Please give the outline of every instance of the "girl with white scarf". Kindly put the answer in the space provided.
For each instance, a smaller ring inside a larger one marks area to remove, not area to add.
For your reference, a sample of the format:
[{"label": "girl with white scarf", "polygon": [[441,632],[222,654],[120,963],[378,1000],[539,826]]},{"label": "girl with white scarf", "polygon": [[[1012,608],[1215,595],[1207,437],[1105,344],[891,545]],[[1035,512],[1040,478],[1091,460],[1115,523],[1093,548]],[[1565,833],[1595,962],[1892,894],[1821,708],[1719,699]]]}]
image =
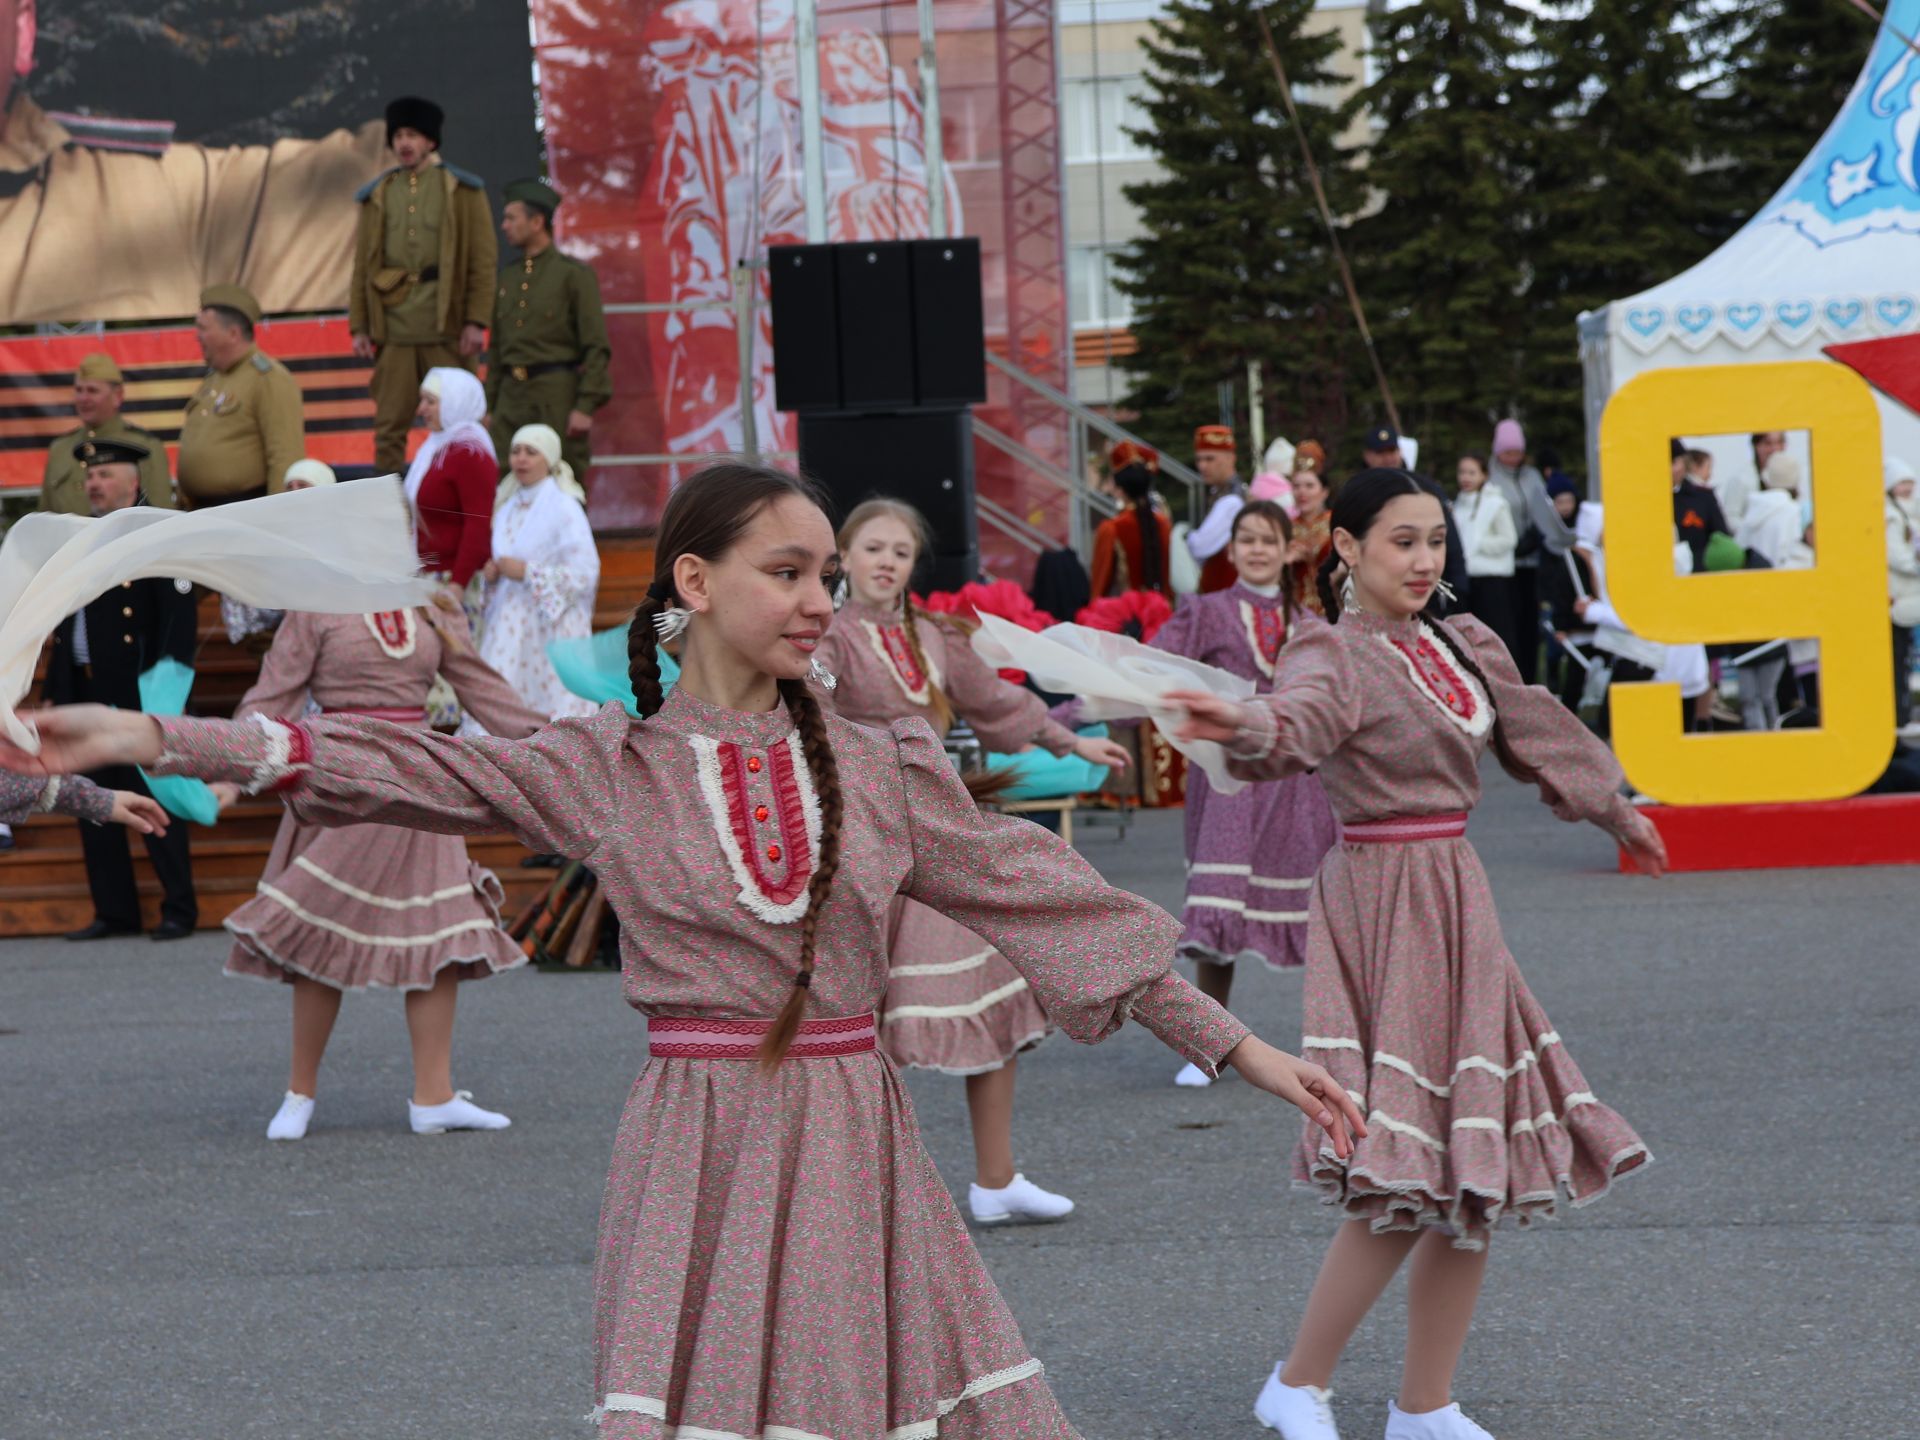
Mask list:
[{"label": "girl with white scarf", "polygon": [[481,382],[468,371],[455,367],[430,368],[421,385],[418,414],[431,432],[410,465],[405,478],[406,495],[416,514],[419,554],[426,570],[445,575],[460,589],[486,564],[490,553],[490,518],[499,469],[493,442],[483,423],[487,405]]},{"label": "girl with white scarf", "polygon": [[554,639],[589,637],[599,574],[599,557],[573,475],[561,457],[561,438],[551,427],[539,423],[518,429],[509,448],[510,485],[504,486],[491,525],[491,556],[482,571],[486,584],[480,658],[507,679],[529,707],[555,718],[592,714],[596,707],[566,690],[545,651]]}]

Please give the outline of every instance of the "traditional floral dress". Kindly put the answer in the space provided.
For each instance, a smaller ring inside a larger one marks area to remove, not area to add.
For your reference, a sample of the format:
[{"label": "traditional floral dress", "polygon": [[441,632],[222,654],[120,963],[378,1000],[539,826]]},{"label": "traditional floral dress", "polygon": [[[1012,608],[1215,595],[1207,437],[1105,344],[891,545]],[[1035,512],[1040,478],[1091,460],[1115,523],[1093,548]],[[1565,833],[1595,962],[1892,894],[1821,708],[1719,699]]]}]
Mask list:
[{"label": "traditional floral dress", "polygon": [[[462,980],[481,978],[524,963],[522,949],[501,929],[502,886],[492,872],[471,862],[461,838],[402,826],[370,824],[328,829],[301,821],[291,809],[282,821],[255,896],[225,921],[235,940],[226,973],[291,982],[298,974],[341,989],[426,989],[449,967]],[[522,705],[505,683],[473,654],[462,619],[415,610],[363,615],[288,614],[236,715],[297,719],[306,713],[310,696],[327,714],[369,717],[423,729],[425,700],[436,671],[445,676],[464,707],[507,735],[531,734],[546,718]]]},{"label": "traditional floral dress", "polygon": [[1312,896],[1303,1010],[1303,1053],[1325,1066],[1367,1111],[1370,1134],[1345,1162],[1309,1134],[1296,1155],[1295,1176],[1377,1231],[1446,1226],[1462,1248],[1478,1248],[1503,1217],[1529,1222],[1599,1198],[1618,1176],[1647,1164],[1650,1152],[1626,1121],[1597,1099],[1505,947],[1485,872],[1463,831],[1480,794],[1479,763],[1495,721],[1557,815],[1619,831],[1632,813],[1613,754],[1545,689],[1524,685],[1499,636],[1471,617],[1444,622],[1489,680],[1485,688],[1459,666],[1425,619],[1392,620],[1350,610],[1333,626],[1304,631],[1290,647],[1273,695],[1256,702],[1233,771],[1260,781],[1316,770],[1345,834],[1321,868]]},{"label": "traditional floral dress", "polygon": [[[892,975],[882,1010],[882,1041],[898,1064],[964,1075],[993,1071],[1044,1038],[1051,1028],[1027,981],[987,941],[927,907],[902,898],[897,908],[891,944]],[[837,681],[830,700],[844,717],[879,728],[912,715],[934,722],[933,690],[936,685],[989,749],[1010,754],[1036,742],[1056,755],[1068,753],[1076,737],[1051,719],[1036,694],[1004,681],[978,658],[965,638],[945,623],[921,616],[916,627],[927,664],[917,661],[898,612],[884,612],[851,599],[839,610],[817,653]]]},{"label": "traditional floral dress", "polygon": [[[1250,956],[1277,968],[1300,966],[1305,960],[1309,893],[1319,864],[1338,840],[1339,828],[1318,779],[1307,773],[1249,786],[1230,796],[1214,790],[1198,766],[1188,771],[1185,805],[1186,894],[1180,952],[1200,961],[1225,964]],[[1155,647],[1198,660],[1255,683],[1258,694],[1271,692],[1291,639],[1325,624],[1311,612],[1295,611],[1291,635],[1283,602],[1239,582],[1226,590],[1187,598],[1152,640]]]},{"label": "traditional floral dress", "polygon": [[459,739],[362,718],[305,722],[166,720],[160,771],[278,786],[303,824],[388,824],[462,835],[507,827],[532,848],[588,862],[619,916],[626,1000],[648,1017],[652,1053],[620,1121],[602,1216],[596,1280],[596,1411],[606,1440],[817,1438],[824,1440],[1072,1440],[1073,1434],[978,1256],[922,1143],[899,1072],[874,1045],[873,1013],[888,987],[887,943],[896,896],[906,895],[981,934],[1020,971],[1062,1030],[1091,1043],[1133,1018],[1210,1073],[1248,1032],[1169,970],[1177,922],[1141,898],[1110,887],[1059,838],[1023,820],[980,813],[929,727],[911,719],[879,731],[828,718],[844,805],[840,868],[820,921],[808,1024],[789,1059],[770,1072],[751,1059],[757,1038],[793,991],[806,886],[822,839],[819,804],[787,712],[740,713],[702,703],[680,686],[645,723],[610,705],[589,719],[558,721],[527,740]]},{"label": "traditional floral dress", "polygon": [[95,823],[109,823],[113,810],[113,792],[82,776],[28,776],[0,770],[0,825],[19,825],[35,814],[60,813]]},{"label": "traditional floral dress", "polygon": [[597,549],[583,506],[550,477],[533,486],[517,487],[495,508],[492,533],[492,554],[524,560],[527,569],[520,580],[503,575],[485,583],[479,651],[481,658],[506,680],[528,706],[551,718],[592,713],[595,705],[569,692],[547,656],[547,645],[558,638],[585,639],[590,635],[600,567]]}]

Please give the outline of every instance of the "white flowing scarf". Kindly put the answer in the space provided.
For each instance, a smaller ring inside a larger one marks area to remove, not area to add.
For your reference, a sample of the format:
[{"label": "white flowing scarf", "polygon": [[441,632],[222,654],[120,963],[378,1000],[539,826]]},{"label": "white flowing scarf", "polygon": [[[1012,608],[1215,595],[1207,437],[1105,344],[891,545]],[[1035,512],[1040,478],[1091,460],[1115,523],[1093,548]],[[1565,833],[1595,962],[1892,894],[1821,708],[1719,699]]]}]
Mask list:
[{"label": "white flowing scarf", "polygon": [[1217,791],[1236,794],[1247,782],[1228,774],[1226,749],[1214,742],[1178,739],[1177,728],[1186,720],[1185,710],[1163,698],[1177,690],[1199,691],[1239,703],[1253,698],[1255,683],[1218,668],[1145,645],[1129,637],[1069,623],[1056,624],[1037,634],[982,610],[971,644],[975,652],[992,667],[1024,669],[1043,690],[1077,695],[1084,699],[1079,718],[1088,722],[1151,717],[1166,740],[1203,771]]},{"label": "white flowing scarf", "polygon": [[14,711],[31,686],[37,656],[48,635],[71,614],[123,582],[150,577],[199,582],[245,605],[344,614],[412,608],[428,601],[432,586],[418,576],[419,562],[400,480],[389,476],[345,485],[304,489],[196,511],[176,511],[137,506],[97,519],[46,513],[25,516],[11,528],[0,548],[0,727],[13,742],[37,754],[38,738],[30,723]]},{"label": "white flowing scarf", "polygon": [[589,523],[581,504],[564,491],[556,478],[550,475],[531,487],[515,486],[515,491],[496,507],[492,521],[492,555],[518,558],[538,566],[559,564],[574,568],[598,568],[598,557]]},{"label": "white flowing scarf", "polygon": [[497,457],[490,434],[480,422],[487,411],[483,384],[470,372],[456,367],[434,367],[428,371],[421,388],[439,399],[440,429],[431,432],[408,468],[405,479],[405,495],[410,506],[417,507],[418,490],[438,455],[452,445],[471,445],[497,464]]}]

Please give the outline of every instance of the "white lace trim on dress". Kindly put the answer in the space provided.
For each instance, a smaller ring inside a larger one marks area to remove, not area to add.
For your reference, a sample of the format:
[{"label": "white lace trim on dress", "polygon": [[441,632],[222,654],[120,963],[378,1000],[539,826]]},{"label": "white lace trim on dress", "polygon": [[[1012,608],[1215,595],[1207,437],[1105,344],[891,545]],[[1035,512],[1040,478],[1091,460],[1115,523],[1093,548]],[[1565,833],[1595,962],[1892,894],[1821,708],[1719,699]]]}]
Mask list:
[{"label": "white lace trim on dress", "polygon": [[885,1012],[880,1023],[884,1026],[906,1018],[924,1018],[933,1019],[964,1018],[979,1014],[999,1003],[1029,988],[1027,979],[1017,978],[972,1001],[962,1004],[942,1006],[928,1005],[907,1005],[894,1007]]},{"label": "white lace trim on dress", "polygon": [[[960,1405],[1008,1385],[1043,1374],[1043,1365],[1035,1358],[974,1379],[957,1396],[937,1402],[935,1417],[896,1427],[885,1432],[884,1440],[938,1440],[939,1420],[957,1409]],[[683,1424],[664,1430],[662,1440],[835,1440],[817,1433],[780,1425],[768,1425],[751,1435]],[[665,1421],[666,1403],[658,1397],[610,1391],[587,1418],[596,1426],[612,1413],[634,1413]]]},{"label": "white lace trim on dress", "polygon": [[[748,911],[769,924],[786,924],[801,920],[807,908],[810,889],[803,885],[792,899],[780,905],[765,895],[739,844],[732,825],[721,764],[719,743],[705,736],[687,736],[696,757],[696,768],[701,792],[730,870],[739,888],[737,898]],[[800,736],[796,731],[783,742],[788,748],[800,799],[811,864],[818,865],[822,827],[820,808]]]},{"label": "white lace trim on dress", "polygon": [[396,898],[375,894],[343,881],[304,856],[297,856],[292,864],[325,885],[360,902],[384,909],[399,910],[428,907],[448,900],[474,894],[472,883],[463,883],[422,895]]},{"label": "white lace trim on dress", "polygon": [[257,713],[245,718],[262,730],[266,745],[266,754],[254,765],[250,781],[243,788],[249,795],[256,795],[288,778],[294,771],[291,763],[292,745],[292,728],[285,723]]},{"label": "white lace trim on dress", "polygon": [[892,966],[889,972],[891,977],[917,977],[951,975],[979,968],[996,952],[991,949],[986,949],[966,957],[946,962]]},{"label": "white lace trim on dress", "polygon": [[1474,703],[1472,715],[1463,717],[1451,708],[1440,695],[1436,694],[1411,656],[1388,634],[1375,632],[1378,640],[1404,664],[1417,689],[1457,728],[1472,737],[1483,736],[1490,731],[1496,718],[1490,699],[1481,687],[1423,621],[1416,620],[1413,625],[1419,637],[1431,646],[1447,669],[1455,672],[1455,676]]},{"label": "white lace trim on dress", "polygon": [[38,798],[30,808],[30,813],[40,814],[51,813],[58,798],[64,777],[57,775],[47,776],[46,782]]}]

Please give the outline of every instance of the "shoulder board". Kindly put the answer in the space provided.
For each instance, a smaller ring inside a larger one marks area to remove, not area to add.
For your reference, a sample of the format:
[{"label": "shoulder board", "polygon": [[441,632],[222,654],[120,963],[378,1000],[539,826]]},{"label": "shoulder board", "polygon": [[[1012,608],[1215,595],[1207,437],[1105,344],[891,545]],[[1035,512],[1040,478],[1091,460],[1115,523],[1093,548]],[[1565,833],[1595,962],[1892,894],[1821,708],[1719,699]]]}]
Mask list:
[{"label": "shoulder board", "polygon": [[485,183],[479,176],[474,173],[441,161],[442,168],[448,173],[459,183],[470,188],[485,189]]},{"label": "shoulder board", "polygon": [[263,374],[270,373],[273,368],[273,360],[262,352],[256,350],[251,357],[251,364],[256,371]]},{"label": "shoulder board", "polygon": [[355,194],[354,198],[357,203],[363,203],[367,201],[381,184],[390,176],[396,173],[399,167],[395,166],[389,168],[364,184]]},{"label": "shoulder board", "polygon": [[176,125],[170,121],[124,119],[65,111],[48,111],[48,116],[66,130],[71,143],[84,148],[145,154],[158,157],[173,143]]}]

